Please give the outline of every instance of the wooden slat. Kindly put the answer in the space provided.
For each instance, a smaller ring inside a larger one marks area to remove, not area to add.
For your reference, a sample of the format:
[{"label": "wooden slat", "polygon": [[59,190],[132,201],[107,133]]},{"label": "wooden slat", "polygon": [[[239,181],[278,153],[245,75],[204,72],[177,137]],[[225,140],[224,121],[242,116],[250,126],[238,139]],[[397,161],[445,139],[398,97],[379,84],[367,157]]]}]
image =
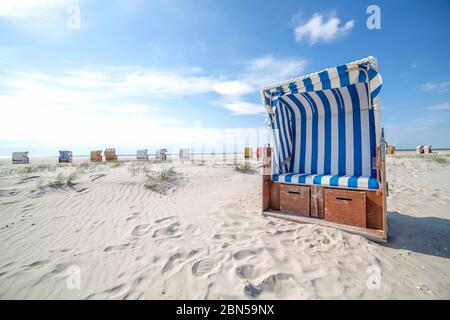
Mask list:
[{"label": "wooden slat", "polygon": [[336,228],[343,231],[362,236],[370,240],[378,242],[386,242],[386,239],[383,230],[376,230],[345,225],[335,223],[327,221],[323,219],[319,219],[310,217],[304,217],[293,214],[277,211],[271,210],[267,210],[263,212],[264,216],[272,217],[294,222],[301,223],[310,223],[322,226]]},{"label": "wooden slat", "polygon": [[270,208],[274,210],[280,210],[280,184],[278,183],[272,183],[271,189]]},{"label": "wooden slat", "polygon": [[366,211],[367,209],[366,217],[367,223],[366,227],[372,229],[376,229],[383,230],[383,195],[381,191],[366,191]]},{"label": "wooden slat", "polygon": [[324,219],[324,187],[315,185],[314,185],[312,186],[311,187],[311,200],[310,207],[311,205],[310,215],[313,217],[320,218]]}]

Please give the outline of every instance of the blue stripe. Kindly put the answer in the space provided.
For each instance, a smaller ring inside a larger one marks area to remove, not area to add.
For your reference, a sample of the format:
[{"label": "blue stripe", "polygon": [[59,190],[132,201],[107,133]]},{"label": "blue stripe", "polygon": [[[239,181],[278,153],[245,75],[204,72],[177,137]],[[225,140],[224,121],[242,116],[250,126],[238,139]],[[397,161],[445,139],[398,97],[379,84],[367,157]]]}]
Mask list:
[{"label": "blue stripe", "polygon": [[290,183],[288,182],[292,182],[292,176],[295,174],[291,173],[293,174],[289,174],[285,175],[285,182]]},{"label": "blue stripe", "polygon": [[296,121],[295,113],[290,104],[286,102],[283,98],[279,98],[279,101],[287,108],[288,108],[291,114],[290,129],[291,132],[292,130],[292,134],[291,138],[292,138],[290,149],[291,159],[289,167],[289,172],[295,172],[294,163],[295,156],[297,147],[296,136],[296,125],[295,121]]},{"label": "blue stripe", "polygon": [[[282,133],[280,125],[280,115],[279,104],[278,104],[275,111],[275,118],[277,126],[276,128],[278,129],[278,134],[279,146],[281,150],[281,154],[278,150],[279,156],[279,165],[286,159],[286,155],[284,147],[284,144],[282,140]],[[281,168],[280,168],[281,170],[283,169]]]},{"label": "blue stripe", "polygon": [[314,177],[313,180],[313,184],[319,184],[319,185],[321,184],[321,180],[324,175],[318,175]]},{"label": "blue stripe", "polygon": [[372,99],[376,97],[379,93],[381,89],[382,86],[381,85],[379,86],[375,89],[372,89],[371,95]]},{"label": "blue stripe", "polygon": [[303,79],[303,83],[306,91],[314,91],[313,83],[312,82],[311,78],[305,78],[307,79]]},{"label": "blue stripe", "polygon": [[[283,161],[287,159],[288,158],[290,154],[289,139],[289,133],[290,133],[287,127],[289,122],[286,113],[286,109],[283,104],[279,102],[281,121],[282,127],[282,131],[284,138],[284,146],[285,152]],[[288,172],[288,169],[287,162],[284,166],[284,172]]]},{"label": "blue stripe", "polygon": [[347,186],[350,187],[352,187],[357,188],[358,186],[358,176],[353,176],[349,177]]},{"label": "blue stripe", "polygon": [[371,157],[370,162],[371,173],[371,177],[375,177],[377,176],[376,171],[376,167],[373,166],[373,159],[376,158],[376,138],[375,125],[374,112],[373,108],[368,110],[369,120],[369,129],[370,149],[370,153]]},{"label": "blue stripe", "polygon": [[323,71],[318,74],[322,84],[322,88],[325,89],[330,89],[331,87],[331,83],[329,77],[329,75],[327,71]]},{"label": "blue stripe", "polygon": [[331,174],[331,145],[332,141],[331,132],[331,108],[330,103],[323,91],[318,91],[317,94],[321,100],[323,105],[325,114],[324,123],[324,166],[323,170],[324,174]]},{"label": "blue stripe", "polygon": [[345,175],[346,171],[346,141],[345,120],[345,109],[343,105],[343,101],[340,92],[336,89],[332,89],[332,92],[336,100],[338,108],[338,175]]},{"label": "blue stripe", "polygon": [[377,76],[378,74],[379,73],[372,68],[369,68],[368,71],[369,80],[371,80]]},{"label": "blue stripe", "polygon": [[339,175],[337,175],[330,178],[330,180],[329,185],[332,186],[338,186]]},{"label": "blue stripe", "polygon": [[303,97],[309,102],[312,112],[312,132],[311,159],[311,167],[309,173],[313,174],[317,173],[318,149],[318,110],[317,106],[311,96],[307,93],[302,93]]},{"label": "blue stripe", "polygon": [[350,84],[349,76],[347,70],[347,66],[345,65],[341,66],[339,66],[335,69],[337,69],[340,81],[340,87],[342,87],[346,86]]},{"label": "blue stripe", "polygon": [[[282,123],[283,129],[284,138],[286,151],[286,157],[287,159],[290,155],[290,146],[289,139],[290,141],[289,119],[287,115],[285,106],[280,101],[281,110],[281,114],[283,119]],[[286,162],[285,167],[285,172],[289,172],[289,169]]]},{"label": "blue stripe", "polygon": [[302,184],[306,183],[306,178],[310,175],[308,174],[302,174],[304,175],[300,175],[297,180],[298,183],[304,183]]},{"label": "blue stripe", "polygon": [[360,104],[359,97],[357,89],[355,85],[349,85],[348,88],[352,103],[353,115],[353,138],[354,160],[354,175],[361,176],[362,172],[362,140],[361,123]]},{"label": "blue stripe", "polygon": [[377,180],[375,179],[377,178],[369,178],[368,183],[368,188],[371,189],[379,189],[379,184]]},{"label": "blue stripe", "polygon": [[279,180],[279,175],[278,174],[274,174],[272,177],[272,181],[274,182],[278,182]]},{"label": "blue stripe", "polygon": [[291,82],[293,83],[290,83],[288,87],[289,87],[290,93],[294,94],[298,92],[298,90],[297,86],[295,82]]},{"label": "blue stripe", "polygon": [[301,124],[300,123],[301,135],[300,147],[299,162],[299,173],[303,173],[305,172],[305,168],[306,146],[306,128],[307,124],[306,117],[306,113],[305,108],[295,95],[290,95],[289,97],[295,105],[296,105],[300,112]]},{"label": "blue stripe", "polygon": [[367,81],[366,72],[365,73],[363,69],[360,69],[359,71],[358,82],[361,83],[365,83]]}]

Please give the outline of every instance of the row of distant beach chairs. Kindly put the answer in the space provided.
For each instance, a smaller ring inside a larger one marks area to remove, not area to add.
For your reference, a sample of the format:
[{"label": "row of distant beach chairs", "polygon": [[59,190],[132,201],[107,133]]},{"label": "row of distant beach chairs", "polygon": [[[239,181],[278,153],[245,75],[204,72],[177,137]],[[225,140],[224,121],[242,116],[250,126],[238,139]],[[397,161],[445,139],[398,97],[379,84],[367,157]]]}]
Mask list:
[{"label": "row of distant beach chairs", "polygon": [[[117,161],[118,157],[114,148],[110,148],[103,150],[95,150],[91,151],[90,156],[90,162],[102,162],[104,157],[105,161]],[[12,157],[12,164],[25,164],[29,163],[29,152],[13,152]],[[64,150],[59,151],[58,163],[73,163],[73,155],[72,151]],[[136,153],[136,160],[149,160],[148,149],[138,149]],[[179,158],[182,160],[190,160],[191,154],[190,149],[184,148],[179,150]],[[167,160],[167,149],[158,149],[155,154],[155,158],[158,160]],[[244,147],[244,158],[249,159],[253,157],[253,149],[250,147]],[[260,159],[262,149],[258,147],[256,151],[256,155],[257,159]]]},{"label": "row of distant beach chairs", "polygon": [[[432,146],[422,145],[420,145],[416,147],[416,153],[419,154],[427,154],[432,153]],[[386,154],[394,154],[395,152],[395,146],[389,145],[386,149]]]}]

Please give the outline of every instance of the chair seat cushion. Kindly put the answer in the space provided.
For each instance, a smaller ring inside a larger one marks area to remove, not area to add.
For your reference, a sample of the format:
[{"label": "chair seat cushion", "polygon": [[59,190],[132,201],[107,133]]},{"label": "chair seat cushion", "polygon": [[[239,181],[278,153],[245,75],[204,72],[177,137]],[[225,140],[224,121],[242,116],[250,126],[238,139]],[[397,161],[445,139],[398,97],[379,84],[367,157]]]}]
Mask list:
[{"label": "chair seat cushion", "polygon": [[342,187],[364,189],[379,189],[379,184],[376,178],[368,177],[356,176],[334,175],[301,174],[295,173],[286,173],[284,174],[274,174],[272,177],[272,181],[276,182],[292,184],[320,185]]}]

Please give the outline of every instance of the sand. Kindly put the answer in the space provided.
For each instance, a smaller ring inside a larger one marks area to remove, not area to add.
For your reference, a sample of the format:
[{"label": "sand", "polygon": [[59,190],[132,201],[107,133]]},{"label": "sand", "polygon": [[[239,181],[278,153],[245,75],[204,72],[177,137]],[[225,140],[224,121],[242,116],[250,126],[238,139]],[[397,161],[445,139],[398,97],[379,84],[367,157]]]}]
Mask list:
[{"label": "sand", "polygon": [[[141,166],[134,161],[81,167],[73,165],[42,167],[42,171],[27,173],[7,172],[19,168],[4,160],[0,166],[0,244],[0,299],[402,299],[450,299],[450,164],[405,157],[389,157],[387,162],[391,194],[388,199],[390,240],[387,244],[380,244],[332,228],[297,224],[266,217],[260,214],[261,178],[258,172],[242,173],[222,164],[156,163]],[[169,179],[158,191],[145,188],[146,170],[158,171],[172,166],[178,173],[177,177]],[[54,163],[55,158],[36,161],[40,163]],[[79,173],[67,181],[68,175],[76,169]],[[377,271],[381,273],[379,278],[373,278]]]}]

